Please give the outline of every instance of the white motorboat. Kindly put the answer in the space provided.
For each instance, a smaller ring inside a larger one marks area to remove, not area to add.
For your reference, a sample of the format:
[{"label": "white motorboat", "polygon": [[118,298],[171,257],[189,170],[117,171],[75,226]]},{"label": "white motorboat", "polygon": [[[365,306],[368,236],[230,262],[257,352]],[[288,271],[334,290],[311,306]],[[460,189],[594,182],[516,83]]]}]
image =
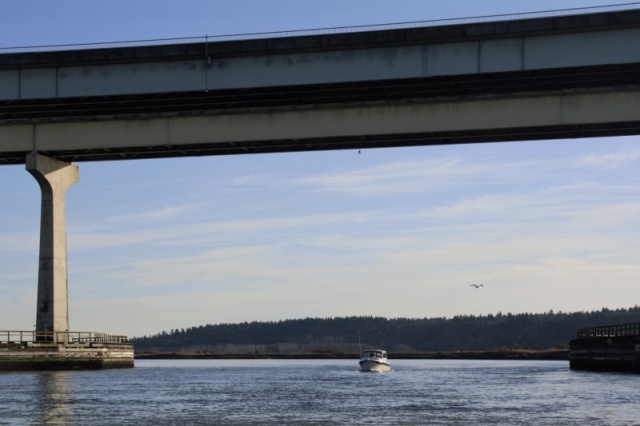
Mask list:
[{"label": "white motorboat", "polygon": [[387,359],[387,354],[385,350],[377,349],[370,349],[362,352],[362,354],[359,363],[361,371],[382,372],[391,370],[391,366]]}]

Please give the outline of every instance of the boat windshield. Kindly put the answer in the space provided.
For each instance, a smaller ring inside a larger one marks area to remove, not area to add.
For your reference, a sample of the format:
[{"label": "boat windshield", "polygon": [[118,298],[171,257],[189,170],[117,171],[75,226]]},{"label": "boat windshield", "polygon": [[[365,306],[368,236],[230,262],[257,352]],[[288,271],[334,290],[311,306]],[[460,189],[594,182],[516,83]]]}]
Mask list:
[{"label": "boat windshield", "polygon": [[367,351],[363,353],[363,357],[371,357],[382,358],[386,357],[385,352],[383,351]]}]

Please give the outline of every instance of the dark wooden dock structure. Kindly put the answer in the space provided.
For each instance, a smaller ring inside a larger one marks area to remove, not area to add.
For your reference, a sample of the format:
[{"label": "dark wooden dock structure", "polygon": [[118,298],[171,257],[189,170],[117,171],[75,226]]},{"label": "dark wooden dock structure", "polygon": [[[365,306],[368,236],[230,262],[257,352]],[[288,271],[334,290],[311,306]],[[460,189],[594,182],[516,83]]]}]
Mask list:
[{"label": "dark wooden dock structure", "polygon": [[640,374],[640,322],[634,323],[585,328],[577,330],[577,338],[571,340],[569,356],[571,369],[580,370],[605,371],[627,372]]}]

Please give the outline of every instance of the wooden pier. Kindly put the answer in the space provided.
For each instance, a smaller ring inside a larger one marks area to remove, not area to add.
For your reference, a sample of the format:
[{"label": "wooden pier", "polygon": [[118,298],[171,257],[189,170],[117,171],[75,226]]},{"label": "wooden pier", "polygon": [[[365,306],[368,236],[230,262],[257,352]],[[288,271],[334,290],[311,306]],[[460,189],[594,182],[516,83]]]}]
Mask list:
[{"label": "wooden pier", "polygon": [[570,341],[569,361],[570,360],[570,369],[581,370],[627,372],[640,374],[640,323],[603,326],[579,329],[577,333],[577,338]]},{"label": "wooden pier", "polygon": [[120,368],[130,368],[134,366],[134,349],[125,336],[91,332],[52,332],[30,331],[0,331],[0,371],[72,370],[90,370]]}]

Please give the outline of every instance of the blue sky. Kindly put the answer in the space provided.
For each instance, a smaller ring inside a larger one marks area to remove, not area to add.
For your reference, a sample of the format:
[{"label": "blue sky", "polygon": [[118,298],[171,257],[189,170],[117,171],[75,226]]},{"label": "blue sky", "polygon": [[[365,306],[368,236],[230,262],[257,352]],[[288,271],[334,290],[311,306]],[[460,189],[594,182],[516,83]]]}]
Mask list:
[{"label": "blue sky", "polygon": [[[110,332],[139,336],[176,328],[244,321],[359,315],[395,317],[434,317],[475,314],[589,310],[640,305],[640,136],[372,150],[235,156],[91,163],[80,163],[80,181],[67,192],[67,211],[70,324],[73,330]],[[115,41],[247,33],[414,21],[616,4],[608,1],[451,0],[444,2],[421,0],[360,0],[64,1],[5,0],[0,18],[0,47]],[[35,322],[40,190],[34,178],[21,166],[0,166],[0,329],[31,330]],[[478,291],[468,285],[478,281],[486,285]]]}]

